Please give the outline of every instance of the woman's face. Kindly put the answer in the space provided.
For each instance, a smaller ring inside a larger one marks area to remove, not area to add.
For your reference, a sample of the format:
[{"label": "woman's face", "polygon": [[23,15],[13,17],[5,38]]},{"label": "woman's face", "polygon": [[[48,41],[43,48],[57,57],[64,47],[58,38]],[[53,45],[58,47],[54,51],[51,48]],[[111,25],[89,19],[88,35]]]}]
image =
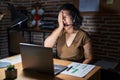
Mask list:
[{"label": "woman's face", "polygon": [[73,22],[72,17],[69,12],[70,11],[64,10],[63,11],[63,23],[65,27],[69,27],[73,25]]}]

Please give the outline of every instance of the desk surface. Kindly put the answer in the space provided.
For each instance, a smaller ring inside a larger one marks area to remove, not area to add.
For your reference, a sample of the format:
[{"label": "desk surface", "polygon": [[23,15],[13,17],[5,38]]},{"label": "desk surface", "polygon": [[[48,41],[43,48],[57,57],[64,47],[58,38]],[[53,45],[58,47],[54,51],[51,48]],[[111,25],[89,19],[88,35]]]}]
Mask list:
[{"label": "desk surface", "polygon": [[[38,74],[34,73],[33,75],[33,73],[29,74],[27,74],[24,72],[23,72],[22,68],[22,64],[21,63],[17,63],[16,65],[15,63],[15,66],[17,69],[18,70],[17,79],[14,80],[100,80],[100,69],[102,69],[98,66],[97,66],[83,78],[71,76],[67,75],[61,74],[58,75],[53,77],[53,76],[44,75],[42,74]],[[72,62],[70,61],[61,60],[57,59],[54,59],[54,62],[55,64],[64,65],[66,66]],[[0,71],[0,80],[4,80],[5,78],[5,69],[7,68],[1,68]]]}]

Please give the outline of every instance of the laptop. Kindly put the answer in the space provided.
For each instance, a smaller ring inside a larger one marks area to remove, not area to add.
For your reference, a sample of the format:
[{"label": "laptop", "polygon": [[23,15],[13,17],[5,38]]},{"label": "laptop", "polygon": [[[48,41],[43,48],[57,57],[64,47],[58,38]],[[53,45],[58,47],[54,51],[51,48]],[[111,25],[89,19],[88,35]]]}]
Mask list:
[{"label": "laptop", "polygon": [[20,43],[20,50],[22,61],[23,70],[31,70],[36,71],[40,73],[43,73],[51,75],[56,75],[63,71],[67,68],[67,66],[57,65],[53,63],[53,55],[52,48],[48,48],[40,46],[40,45],[25,43]]}]

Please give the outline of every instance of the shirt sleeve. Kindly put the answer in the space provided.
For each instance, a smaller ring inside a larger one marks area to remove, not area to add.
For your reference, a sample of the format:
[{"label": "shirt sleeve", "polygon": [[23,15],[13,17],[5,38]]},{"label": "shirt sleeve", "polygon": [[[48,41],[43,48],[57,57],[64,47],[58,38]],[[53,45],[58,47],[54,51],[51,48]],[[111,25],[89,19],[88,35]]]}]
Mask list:
[{"label": "shirt sleeve", "polygon": [[85,32],[83,38],[83,44],[84,46],[87,42],[91,41],[89,34]]}]

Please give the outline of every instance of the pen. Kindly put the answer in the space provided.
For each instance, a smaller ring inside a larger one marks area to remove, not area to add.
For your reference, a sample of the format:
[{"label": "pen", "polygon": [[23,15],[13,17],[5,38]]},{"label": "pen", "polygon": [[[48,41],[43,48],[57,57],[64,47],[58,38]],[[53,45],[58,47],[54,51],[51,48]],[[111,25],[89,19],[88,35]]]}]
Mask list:
[{"label": "pen", "polygon": [[66,71],[68,71],[74,66],[69,66],[71,67],[68,67]]}]

